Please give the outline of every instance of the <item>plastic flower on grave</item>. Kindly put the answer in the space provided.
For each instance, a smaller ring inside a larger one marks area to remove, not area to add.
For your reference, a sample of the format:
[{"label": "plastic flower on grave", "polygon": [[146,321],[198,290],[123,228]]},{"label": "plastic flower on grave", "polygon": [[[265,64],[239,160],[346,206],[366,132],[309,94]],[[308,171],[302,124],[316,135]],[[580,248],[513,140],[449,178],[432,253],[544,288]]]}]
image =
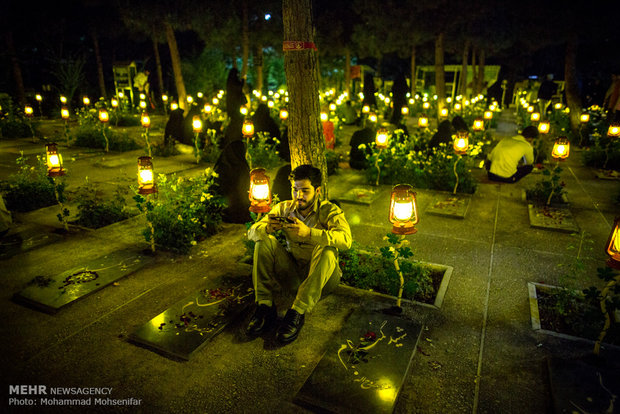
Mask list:
[{"label": "plastic flower on grave", "polygon": [[141,123],[142,127],[147,128],[149,128],[151,123],[148,113],[144,112],[143,112],[141,116]]},{"label": "plastic flower on grave", "polygon": [[265,213],[270,211],[271,198],[271,194],[269,186],[269,179],[264,168],[255,168],[250,173],[250,187],[249,192],[250,206],[249,211],[256,213]]},{"label": "plastic flower on grave", "polygon": [[46,154],[47,176],[52,177],[61,176],[65,174],[65,170],[63,169],[62,156],[58,151],[56,143],[50,143],[46,145]]},{"label": "plastic flower on grave", "polygon": [[387,129],[385,128],[379,128],[377,131],[375,141],[376,147],[379,149],[383,149],[387,148],[388,143],[389,133]]},{"label": "plastic flower on grave", "polygon": [[391,197],[389,215],[389,221],[393,224],[392,233],[397,234],[412,234],[416,232],[415,225],[418,221],[417,207],[416,202],[416,194],[411,186],[407,184],[400,184],[393,187]]},{"label": "plastic flower on grave", "polygon": [[570,144],[566,137],[559,137],[555,142],[552,151],[551,156],[558,161],[562,161],[568,158],[570,149]]},{"label": "plastic flower on grave", "polygon": [[157,188],[154,181],[153,166],[152,162],[151,157],[147,156],[143,156],[138,158],[138,187],[139,185],[138,193],[143,195],[150,194],[157,192]]},{"label": "plastic flower on grave", "polygon": [[429,123],[428,117],[425,115],[421,115],[418,119],[418,127],[423,128],[424,128],[428,127]]},{"label": "plastic flower on grave", "polygon": [[605,250],[609,258],[607,262],[608,265],[616,269],[620,269],[620,217],[616,217],[610,235],[606,244]]},{"label": "plastic flower on grave", "polygon": [[540,134],[548,134],[550,130],[550,123],[547,121],[541,121],[538,126],[538,130]]},{"label": "plastic flower on grave", "polygon": [[195,115],[192,120],[192,124],[193,132],[196,133],[200,133],[202,130],[203,124],[202,126],[202,121],[199,115]]},{"label": "plastic flower on grave", "polygon": [[610,137],[619,137],[620,135],[620,124],[616,123],[612,123],[614,124],[610,124],[608,130],[607,135]]},{"label": "plastic flower on grave", "polygon": [[243,123],[242,129],[242,133],[244,137],[249,138],[253,136],[254,134],[254,125],[252,121],[250,120],[245,120]]},{"label": "plastic flower on grave", "polygon": [[484,120],[481,118],[476,118],[473,123],[472,129],[475,131],[484,131]]},{"label": "plastic flower on grave", "polygon": [[289,114],[289,113],[287,109],[288,108],[282,107],[279,112],[279,116],[281,120],[285,120],[288,118]]}]

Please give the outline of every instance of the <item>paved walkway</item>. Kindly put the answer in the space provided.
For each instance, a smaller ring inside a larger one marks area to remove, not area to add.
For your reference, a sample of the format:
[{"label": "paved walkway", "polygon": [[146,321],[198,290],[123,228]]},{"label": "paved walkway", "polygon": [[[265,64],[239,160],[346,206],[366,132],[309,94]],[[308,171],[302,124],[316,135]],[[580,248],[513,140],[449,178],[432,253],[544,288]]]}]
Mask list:
[{"label": "paved walkway", "polygon": [[[51,276],[104,253],[122,249],[139,249],[147,246],[140,233],[145,223],[139,217],[94,231],[84,231],[66,236],[61,240],[0,262],[0,306],[4,323],[0,326],[4,391],[9,384],[42,384],[66,387],[113,387],[112,398],[141,398],[141,406],[132,408],[90,407],[92,412],[248,412],[293,413],[304,412],[291,401],[317,364],[329,342],[355,307],[376,300],[372,295],[343,289],[322,300],[309,317],[297,341],[282,348],[266,337],[246,342],[239,333],[242,321],[230,327],[187,362],[174,361],[127,342],[128,334],[168,307],[203,287],[206,281],[228,273],[248,272],[248,268],[237,262],[243,251],[244,226],[227,224],[220,233],[198,244],[187,257],[160,252],[154,264],[51,316],[14,304],[10,299],[38,274]],[[406,305],[404,315],[424,325],[418,349],[396,406],[396,413],[540,413],[552,410],[546,360],[551,355],[572,356],[590,352],[591,345],[538,334],[531,329],[526,282],[562,283],[562,267],[573,260],[575,238],[568,234],[530,228],[522,191],[540,178],[532,174],[517,184],[491,184],[478,169],[480,184],[464,220],[425,214],[434,191],[419,190],[419,232],[409,238],[416,259],[452,266],[454,270],[441,310]],[[577,224],[593,239],[592,250],[586,253],[587,278],[574,282],[581,288],[600,283],[593,272],[606,260],[602,249],[619,208],[612,203],[620,190],[618,181],[598,181],[591,170],[581,165],[578,151],[573,150],[562,175]],[[382,237],[391,230],[386,218],[390,188],[382,185],[380,197],[370,206],[343,204],[355,240],[369,250],[383,245]],[[85,175],[107,184],[135,178],[135,153],[105,156],[96,152],[88,158],[79,156],[69,166],[75,186]],[[40,147],[23,140],[0,142],[0,175],[5,178],[19,149],[35,154]],[[354,183],[364,183],[359,173],[344,168],[330,178],[330,197],[337,197]],[[42,210],[17,216],[22,223],[36,223],[44,231],[58,226],[54,214]],[[169,171],[193,175],[205,166],[196,167],[191,159],[166,159]],[[510,134],[514,121],[506,112],[497,131]],[[65,411],[60,407],[49,412]]]}]

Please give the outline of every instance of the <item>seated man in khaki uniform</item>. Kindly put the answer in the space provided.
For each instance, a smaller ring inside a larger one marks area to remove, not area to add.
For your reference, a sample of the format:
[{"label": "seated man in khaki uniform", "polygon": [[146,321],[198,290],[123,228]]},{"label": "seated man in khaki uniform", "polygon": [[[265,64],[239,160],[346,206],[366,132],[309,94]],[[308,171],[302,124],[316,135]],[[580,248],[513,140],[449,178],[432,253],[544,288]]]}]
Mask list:
[{"label": "seated man in khaki uniform", "polygon": [[[267,331],[277,319],[277,312],[272,295],[276,283],[297,295],[291,307],[286,313],[276,335],[278,340],[283,343],[288,343],[296,339],[304,322],[304,315],[311,310],[321,297],[322,293],[327,293],[338,285],[342,272],[338,265],[338,250],[346,250],[350,248],[352,241],[350,228],[342,210],[330,201],[319,201],[322,181],[320,170],[309,165],[300,165],[292,171],[289,177],[292,187],[293,200],[286,200],[273,207],[269,214],[253,225],[248,232],[248,237],[256,243],[254,252],[253,271],[252,275],[255,292],[256,310],[246,329],[246,333],[251,336],[257,336]],[[283,230],[287,247],[276,240],[273,233],[279,229]]]},{"label": "seated man in khaki uniform", "polygon": [[532,143],[538,136],[538,129],[533,126],[528,126],[522,131],[521,135],[503,138],[495,147],[488,156],[486,165],[489,179],[495,181],[511,183],[515,183],[528,174],[533,170],[534,157]]}]

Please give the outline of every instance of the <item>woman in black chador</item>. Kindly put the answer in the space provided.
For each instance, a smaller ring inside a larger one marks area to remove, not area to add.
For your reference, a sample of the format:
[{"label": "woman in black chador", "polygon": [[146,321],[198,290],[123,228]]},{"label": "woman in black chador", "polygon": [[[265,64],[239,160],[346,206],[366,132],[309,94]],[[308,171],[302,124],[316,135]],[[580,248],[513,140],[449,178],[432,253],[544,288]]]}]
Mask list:
[{"label": "woman in black chador", "polygon": [[252,118],[253,123],[255,132],[264,132],[269,133],[270,137],[280,140],[280,130],[277,124],[274,120],[270,115],[269,107],[266,104],[262,103],[258,105],[258,106]]},{"label": "woman in black chador", "polygon": [[375,91],[373,75],[367,71],[364,75],[363,95],[364,95],[363,101],[363,105],[369,105],[370,108],[376,108],[377,104],[375,95]]},{"label": "woman in black chador", "polygon": [[243,92],[244,80],[239,78],[239,73],[236,68],[232,68],[229,72],[226,87],[226,108],[227,114],[231,121],[235,118],[242,118],[240,111],[240,107],[246,104],[247,100]]},{"label": "woman in black chador", "polygon": [[407,104],[407,100],[406,95],[408,88],[407,82],[405,77],[402,73],[398,73],[394,80],[392,88],[392,96],[393,104],[392,115],[390,121],[391,124],[395,125],[399,125],[402,115],[401,108]]},{"label": "woman in black chador", "polygon": [[249,208],[250,204],[248,194],[250,182],[249,174],[250,169],[245,158],[245,145],[243,141],[239,140],[235,140],[226,146],[220,155],[214,167],[214,171],[218,174],[216,181],[218,193],[223,196],[227,205],[223,215],[223,221],[229,223],[245,223],[251,220],[249,212]]}]

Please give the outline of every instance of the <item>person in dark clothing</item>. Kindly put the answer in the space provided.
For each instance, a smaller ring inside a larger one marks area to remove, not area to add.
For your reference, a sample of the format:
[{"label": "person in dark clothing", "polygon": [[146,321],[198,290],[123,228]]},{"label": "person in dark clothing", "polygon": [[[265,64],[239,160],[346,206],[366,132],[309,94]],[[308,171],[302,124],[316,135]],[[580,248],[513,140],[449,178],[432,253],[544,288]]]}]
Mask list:
[{"label": "person in dark clothing", "polygon": [[394,125],[399,125],[402,115],[401,108],[407,104],[406,95],[408,88],[407,82],[405,77],[401,72],[395,77],[392,89],[392,97],[393,105],[391,118],[390,123]]},{"label": "person in dark clothing", "polygon": [[469,128],[462,117],[458,115],[452,119],[452,126],[455,131],[460,132],[469,132]]},{"label": "person in dark clothing", "polygon": [[430,149],[439,147],[439,143],[444,143],[448,145],[452,142],[453,138],[452,137],[454,130],[452,125],[450,121],[444,120],[439,124],[437,132],[434,134],[429,142],[428,147],[429,151]]},{"label": "person in dark clothing", "polygon": [[236,68],[232,68],[229,72],[226,87],[226,108],[227,114],[231,121],[241,119],[240,107],[246,104],[247,100],[243,92],[244,80],[239,78],[239,73]]},{"label": "person in dark clothing", "polygon": [[245,158],[245,144],[240,139],[227,144],[215,164],[214,171],[219,175],[216,179],[217,191],[224,198],[227,205],[222,218],[224,222],[231,223],[245,223],[251,221],[249,211],[250,203],[248,194],[250,183],[250,169]]},{"label": "person in dark clothing", "polygon": [[277,124],[274,120],[270,115],[269,107],[266,104],[262,103],[258,105],[258,106],[252,118],[253,123],[255,132],[265,132],[269,133],[270,137],[280,140],[280,130]]},{"label": "person in dark clothing", "polygon": [[[368,126],[364,128],[356,131],[352,135],[350,142],[351,149],[349,155],[349,164],[351,168],[360,170],[367,168],[367,164],[366,155],[372,153],[370,145],[375,139],[376,132],[373,126]],[[363,144],[366,145],[365,149],[360,149],[359,146]]]},{"label": "person in dark clothing", "polygon": [[[193,128],[193,119],[195,115],[201,116],[201,109],[196,105],[192,105],[184,119],[183,124],[183,138],[182,143],[193,146],[195,134]],[[203,139],[204,129],[203,127],[203,132],[201,132],[199,138],[201,143]]]},{"label": "person in dark clothing", "polygon": [[492,85],[488,87],[487,92],[487,105],[491,105],[493,101],[497,101],[500,107],[504,107],[502,101],[501,103],[503,91],[502,86],[502,81],[498,79]]},{"label": "person in dark clothing", "polygon": [[164,138],[164,142],[165,146],[172,144],[175,140],[183,143],[184,133],[184,118],[182,109],[179,108],[171,111],[167,122],[165,127]]},{"label": "person in dark clothing", "polygon": [[547,111],[550,103],[557,90],[557,86],[553,80],[553,74],[548,74],[545,80],[541,84],[539,88],[537,97],[540,101],[540,113],[544,115]]},{"label": "person in dark clothing", "polygon": [[292,199],[291,192],[291,185],[289,179],[291,171],[291,165],[292,164],[288,163],[278,169],[276,176],[273,181],[272,188],[272,195],[277,195],[280,201]]},{"label": "person in dark clothing", "polygon": [[365,72],[364,77],[363,94],[364,96],[362,106],[367,105],[371,108],[376,108],[377,104],[375,94],[375,89],[373,76],[370,72]]},{"label": "person in dark clothing", "polygon": [[280,140],[280,144],[276,147],[278,151],[280,158],[290,163],[291,162],[290,151],[289,141],[288,134],[288,128],[285,128],[282,133]]}]

